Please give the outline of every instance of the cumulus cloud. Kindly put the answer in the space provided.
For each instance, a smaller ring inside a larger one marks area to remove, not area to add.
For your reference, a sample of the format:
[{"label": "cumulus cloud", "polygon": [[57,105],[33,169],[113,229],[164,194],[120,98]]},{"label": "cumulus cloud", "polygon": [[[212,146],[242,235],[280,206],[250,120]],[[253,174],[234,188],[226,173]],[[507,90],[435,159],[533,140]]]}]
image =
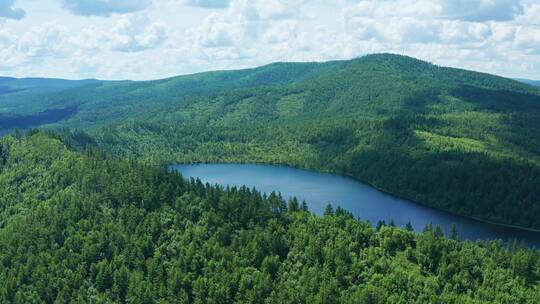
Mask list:
[{"label": "cumulus cloud", "polygon": [[[18,35],[6,29],[0,29],[0,73],[7,74],[25,76],[36,74],[35,68],[40,65],[46,64],[52,60],[63,58],[69,54],[69,44],[65,37],[66,29],[54,23],[46,23],[39,26],[32,27],[22,35]],[[51,67],[51,71],[55,70]],[[44,75],[46,73],[39,73]]]},{"label": "cumulus cloud", "polygon": [[181,0],[181,2],[185,5],[200,7],[209,8],[224,8],[228,7],[231,1],[229,0]]},{"label": "cumulus cloud", "polygon": [[301,20],[309,18],[301,12],[302,4],[310,2],[304,0],[233,0],[227,9],[212,12],[198,25],[194,26],[187,30],[182,38],[182,46],[174,47],[171,52],[178,54],[182,59],[176,64],[181,66],[196,67],[195,71],[214,69],[250,67],[276,61],[300,61],[318,59],[327,59],[322,53],[331,52],[326,50],[327,44],[320,45],[320,36],[309,27],[312,37],[301,26]]},{"label": "cumulus cloud", "polygon": [[274,26],[269,28],[263,35],[262,40],[267,44],[275,44],[284,43],[289,44],[289,42],[295,41],[298,37],[299,33],[298,32],[298,27],[296,22],[291,21],[289,22],[285,22],[279,23]]},{"label": "cumulus cloud", "polygon": [[[482,0],[465,0],[462,7],[456,4],[462,0],[454,1],[431,1],[432,6],[420,0],[403,9],[391,9],[391,7],[406,7],[405,0],[385,0],[381,2],[375,1],[364,1],[343,10],[343,18],[345,26],[345,31],[352,39],[366,41],[377,41],[391,47],[406,49],[408,44],[458,44],[464,48],[477,48],[492,43],[512,40],[515,36],[516,25],[508,22],[510,20],[501,21],[491,20],[509,18],[511,15],[503,15],[511,12],[510,8],[520,3],[516,1]],[[489,19],[491,22],[481,21],[476,19]],[[500,14],[490,13],[494,11]],[[515,12],[521,11],[517,8]]]},{"label": "cumulus cloud", "polygon": [[[67,27],[54,23],[47,23],[31,27],[26,31],[18,35],[8,29],[0,28],[0,73],[23,76],[34,75],[47,75],[57,72],[62,65],[62,73],[70,72],[74,75],[84,75],[84,77],[116,77],[107,67],[112,65],[111,58],[115,58],[117,54],[137,54],[143,51],[154,49],[163,44],[167,39],[167,31],[165,25],[160,22],[154,22],[145,15],[126,15],[119,18],[111,28],[97,27],[88,27],[81,29],[75,33],[70,31]],[[122,73],[122,65],[117,64],[115,73]],[[130,63],[137,65],[141,60]],[[65,74],[56,77],[70,77]],[[122,78],[130,78],[126,76]]]},{"label": "cumulus cloud", "polygon": [[17,36],[5,29],[0,28],[0,70],[7,70],[14,66],[15,66],[15,58],[18,53],[16,44]]},{"label": "cumulus cloud", "polygon": [[427,17],[431,18],[440,14],[441,10],[442,10],[440,0],[418,0],[414,1],[406,0],[362,0],[353,5],[349,5],[344,8],[345,15],[349,15],[360,16],[368,18],[395,17],[395,16],[406,17],[426,18]]},{"label": "cumulus cloud", "polygon": [[295,37],[291,34],[291,24],[288,19],[293,17],[293,12],[297,10],[303,1],[293,0],[237,0],[232,2],[227,10],[223,12],[215,12],[206,17],[203,21],[201,25],[187,32],[194,39],[194,43],[210,48],[217,47],[226,47],[235,46],[248,48],[260,39],[267,41],[271,41],[282,40],[284,35],[288,37]]},{"label": "cumulus cloud", "polygon": [[[282,0],[92,0],[58,0],[65,8],[79,15],[105,15],[138,11],[152,5],[147,12],[125,14],[111,18],[92,19],[92,24],[72,17],[64,27],[54,24],[39,26],[0,27],[0,73],[10,67],[12,74],[24,75],[30,71],[34,74],[45,74],[51,69],[58,72],[57,76],[78,75],[82,77],[147,79],[197,71],[249,67],[276,61],[301,61],[345,59],[376,52],[391,52],[409,55],[444,65],[448,65],[513,76],[534,77],[540,73],[540,4],[535,0]],[[25,18],[19,25],[29,22],[31,18]],[[14,1],[7,1],[11,10]],[[35,11],[26,7],[31,16]],[[5,20],[6,25],[14,23]]]},{"label": "cumulus cloud", "polygon": [[13,7],[15,0],[3,0],[1,1],[0,2],[0,18],[19,19],[21,19],[25,17],[25,11],[19,8],[15,8]]},{"label": "cumulus cloud", "polygon": [[10,45],[16,40],[16,36],[7,30],[5,29],[0,28],[0,47],[4,48]]},{"label": "cumulus cloud", "polygon": [[226,22],[225,17],[222,15],[214,13],[205,18],[200,27],[196,29],[192,29],[187,32],[189,36],[191,36],[194,42],[204,47],[225,47],[234,45],[234,39],[240,39],[242,32],[241,28],[232,23]]},{"label": "cumulus cloud", "polygon": [[540,3],[530,2],[532,3],[526,3],[524,6],[524,10],[523,14],[518,16],[516,20],[519,24],[524,24],[530,26],[540,26]]},{"label": "cumulus cloud", "polygon": [[442,3],[442,12],[444,17],[468,21],[504,21],[513,20],[518,15],[523,14],[523,5],[520,0],[444,0]]},{"label": "cumulus cloud", "polygon": [[113,26],[109,29],[88,27],[82,30],[78,36],[70,40],[79,48],[88,50],[99,51],[137,52],[157,47],[164,43],[168,38],[167,31],[165,24],[161,22],[154,22],[145,15],[127,15],[119,18]]},{"label": "cumulus cloud", "polygon": [[347,9],[354,10],[354,15],[361,15],[367,17],[374,17],[395,16],[434,19],[434,18],[447,19],[476,22],[491,21],[507,21],[512,20],[524,13],[524,6],[521,0],[417,0],[413,1],[407,0],[360,0],[357,5]]},{"label": "cumulus cloud", "polygon": [[72,13],[78,15],[88,16],[92,15],[99,16],[108,16],[115,13],[128,13],[142,10],[148,7],[152,2],[152,0],[62,0],[63,7]]},{"label": "cumulus cloud", "polygon": [[437,0],[433,1],[384,0],[380,1],[363,0],[345,7],[342,11],[345,38],[340,38],[339,30],[335,33],[334,52],[338,58],[374,52],[392,52],[405,54],[441,64],[506,75],[511,71],[521,71],[524,75],[540,71],[540,43],[538,30],[540,6],[531,1],[470,0],[464,1]]},{"label": "cumulus cloud", "polygon": [[163,43],[167,38],[166,28],[164,24],[160,22],[152,22],[147,16],[125,16],[120,19],[112,29],[107,37],[109,38],[110,44],[112,50],[127,52],[134,52],[157,47]]},{"label": "cumulus cloud", "polygon": [[515,39],[516,43],[525,53],[532,54],[536,56],[540,55],[540,29],[536,28],[528,28],[520,27],[516,30]]},{"label": "cumulus cloud", "polygon": [[46,23],[41,26],[32,28],[18,39],[17,44],[17,49],[26,57],[28,61],[41,61],[50,56],[54,57],[63,56],[66,54],[66,49],[67,45],[66,40],[66,28],[54,23]]}]

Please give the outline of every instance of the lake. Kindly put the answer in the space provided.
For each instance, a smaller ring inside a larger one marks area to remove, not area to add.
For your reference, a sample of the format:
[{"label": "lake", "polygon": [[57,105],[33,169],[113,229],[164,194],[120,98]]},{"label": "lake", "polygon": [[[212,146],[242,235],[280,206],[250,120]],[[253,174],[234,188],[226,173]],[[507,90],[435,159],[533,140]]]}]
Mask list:
[{"label": "lake", "polygon": [[204,182],[222,185],[254,187],[261,192],[268,193],[273,191],[280,192],[285,199],[294,196],[300,201],[305,200],[311,211],[321,215],[329,202],[335,207],[339,206],[349,211],[356,217],[362,220],[367,220],[375,225],[380,219],[389,223],[392,219],[397,226],[404,226],[410,221],[416,231],[420,231],[430,222],[434,225],[440,225],[447,234],[450,230],[452,223],[456,224],[461,238],[470,240],[489,239],[502,239],[506,241],[517,240],[533,247],[540,247],[540,233],[481,222],[422,206],[416,203],[394,197],[352,179],[337,175],[314,172],[290,167],[269,165],[249,164],[203,164],[185,165],[171,165],[172,169],[178,170],[186,177],[200,178]]}]

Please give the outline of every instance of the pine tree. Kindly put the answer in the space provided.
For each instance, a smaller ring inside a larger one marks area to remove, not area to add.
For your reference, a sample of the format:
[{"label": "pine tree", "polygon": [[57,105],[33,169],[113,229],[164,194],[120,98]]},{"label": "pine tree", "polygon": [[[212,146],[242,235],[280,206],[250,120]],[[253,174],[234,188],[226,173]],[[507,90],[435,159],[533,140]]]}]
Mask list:
[{"label": "pine tree", "polygon": [[334,211],[332,205],[330,204],[328,204],[325,209],[324,214],[326,216],[330,216],[334,215]]},{"label": "pine tree", "polygon": [[405,227],[406,230],[409,231],[413,232],[414,230],[414,229],[410,221],[408,222],[407,223]]},{"label": "pine tree", "polygon": [[379,230],[384,226],[386,226],[386,222],[383,220],[379,220],[376,226],[376,230],[378,231]]},{"label": "pine tree", "polygon": [[454,223],[452,223],[451,226],[449,238],[454,240],[458,240],[459,238],[459,233],[457,227],[458,226]]}]

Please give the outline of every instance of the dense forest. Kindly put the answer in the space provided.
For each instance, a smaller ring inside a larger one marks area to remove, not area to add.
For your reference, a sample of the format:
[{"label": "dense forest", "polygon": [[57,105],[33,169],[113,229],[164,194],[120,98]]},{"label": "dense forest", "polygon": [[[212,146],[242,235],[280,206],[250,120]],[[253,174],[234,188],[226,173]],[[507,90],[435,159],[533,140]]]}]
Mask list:
[{"label": "dense forest", "polygon": [[69,118],[77,112],[77,107],[75,106],[61,109],[52,109],[48,110],[38,113],[27,115],[16,115],[16,116],[0,114],[0,129],[26,129],[34,126],[38,126],[43,124],[54,123]]},{"label": "dense forest", "polygon": [[378,55],[340,63],[340,68],[334,68],[311,78],[288,85],[241,88],[192,98],[178,105],[173,103],[166,109],[142,119],[112,125],[91,132],[96,142],[115,155],[136,157],[150,163],[193,162],[259,162],[284,164],[348,175],[399,196],[451,212],[496,222],[540,229],[540,95],[536,89],[514,81],[489,75],[439,67],[406,57]]},{"label": "dense forest", "polygon": [[293,199],[286,202],[277,194],[262,195],[253,189],[217,187],[186,179],[164,167],[146,165],[133,159],[113,157],[90,143],[92,139],[80,133],[70,136],[32,132],[27,135],[7,136],[0,140],[0,280],[0,303],[371,303],[540,303],[540,251],[505,245],[500,242],[462,242],[456,233],[444,238],[441,228],[427,226],[423,233],[415,234],[410,229],[384,225],[373,227],[368,223],[356,220],[346,211],[329,206],[323,217],[310,214],[305,205]]},{"label": "dense forest", "polygon": [[390,193],[430,206],[458,214],[511,225],[540,229],[540,89],[517,81],[491,75],[438,66],[409,57],[387,54],[375,54],[352,60],[321,63],[278,63],[247,70],[211,72],[146,82],[97,82],[43,95],[38,103],[31,99],[16,99],[17,92],[0,105],[0,112],[8,112],[17,105],[27,105],[39,114],[51,107],[55,109],[78,108],[68,119],[43,126],[47,128],[78,128],[77,136],[69,136],[74,141],[92,142],[113,155],[134,158],[148,164],[168,164],[176,162],[259,162],[284,164],[348,175]]}]

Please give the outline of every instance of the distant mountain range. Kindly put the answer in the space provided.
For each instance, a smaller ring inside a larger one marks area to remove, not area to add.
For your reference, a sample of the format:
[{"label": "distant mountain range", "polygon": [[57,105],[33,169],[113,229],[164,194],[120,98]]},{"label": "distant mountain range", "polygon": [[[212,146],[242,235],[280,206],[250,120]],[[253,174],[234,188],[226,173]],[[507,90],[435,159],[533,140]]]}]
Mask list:
[{"label": "distant mountain range", "polygon": [[55,93],[77,88],[87,85],[102,83],[100,81],[92,79],[82,80],[73,80],[42,78],[22,78],[0,77],[0,135],[6,133],[6,129],[17,128],[25,128],[38,126],[55,122],[69,118],[77,111],[77,106],[58,107],[54,105],[54,101],[49,102],[47,101],[50,95]]},{"label": "distant mountain range", "polygon": [[515,79],[521,82],[529,84],[535,86],[540,86],[540,80],[533,80],[525,79],[521,79],[517,78],[519,79]]},{"label": "distant mountain range", "polygon": [[77,80],[72,80],[48,78],[20,78],[4,77],[0,77],[0,87],[5,89],[5,91],[0,91],[0,95],[3,94],[13,93],[7,90],[17,91],[21,91],[30,90],[44,92],[51,92],[64,90],[72,88],[78,87],[89,84],[93,84],[101,82],[101,81],[93,79]]}]

